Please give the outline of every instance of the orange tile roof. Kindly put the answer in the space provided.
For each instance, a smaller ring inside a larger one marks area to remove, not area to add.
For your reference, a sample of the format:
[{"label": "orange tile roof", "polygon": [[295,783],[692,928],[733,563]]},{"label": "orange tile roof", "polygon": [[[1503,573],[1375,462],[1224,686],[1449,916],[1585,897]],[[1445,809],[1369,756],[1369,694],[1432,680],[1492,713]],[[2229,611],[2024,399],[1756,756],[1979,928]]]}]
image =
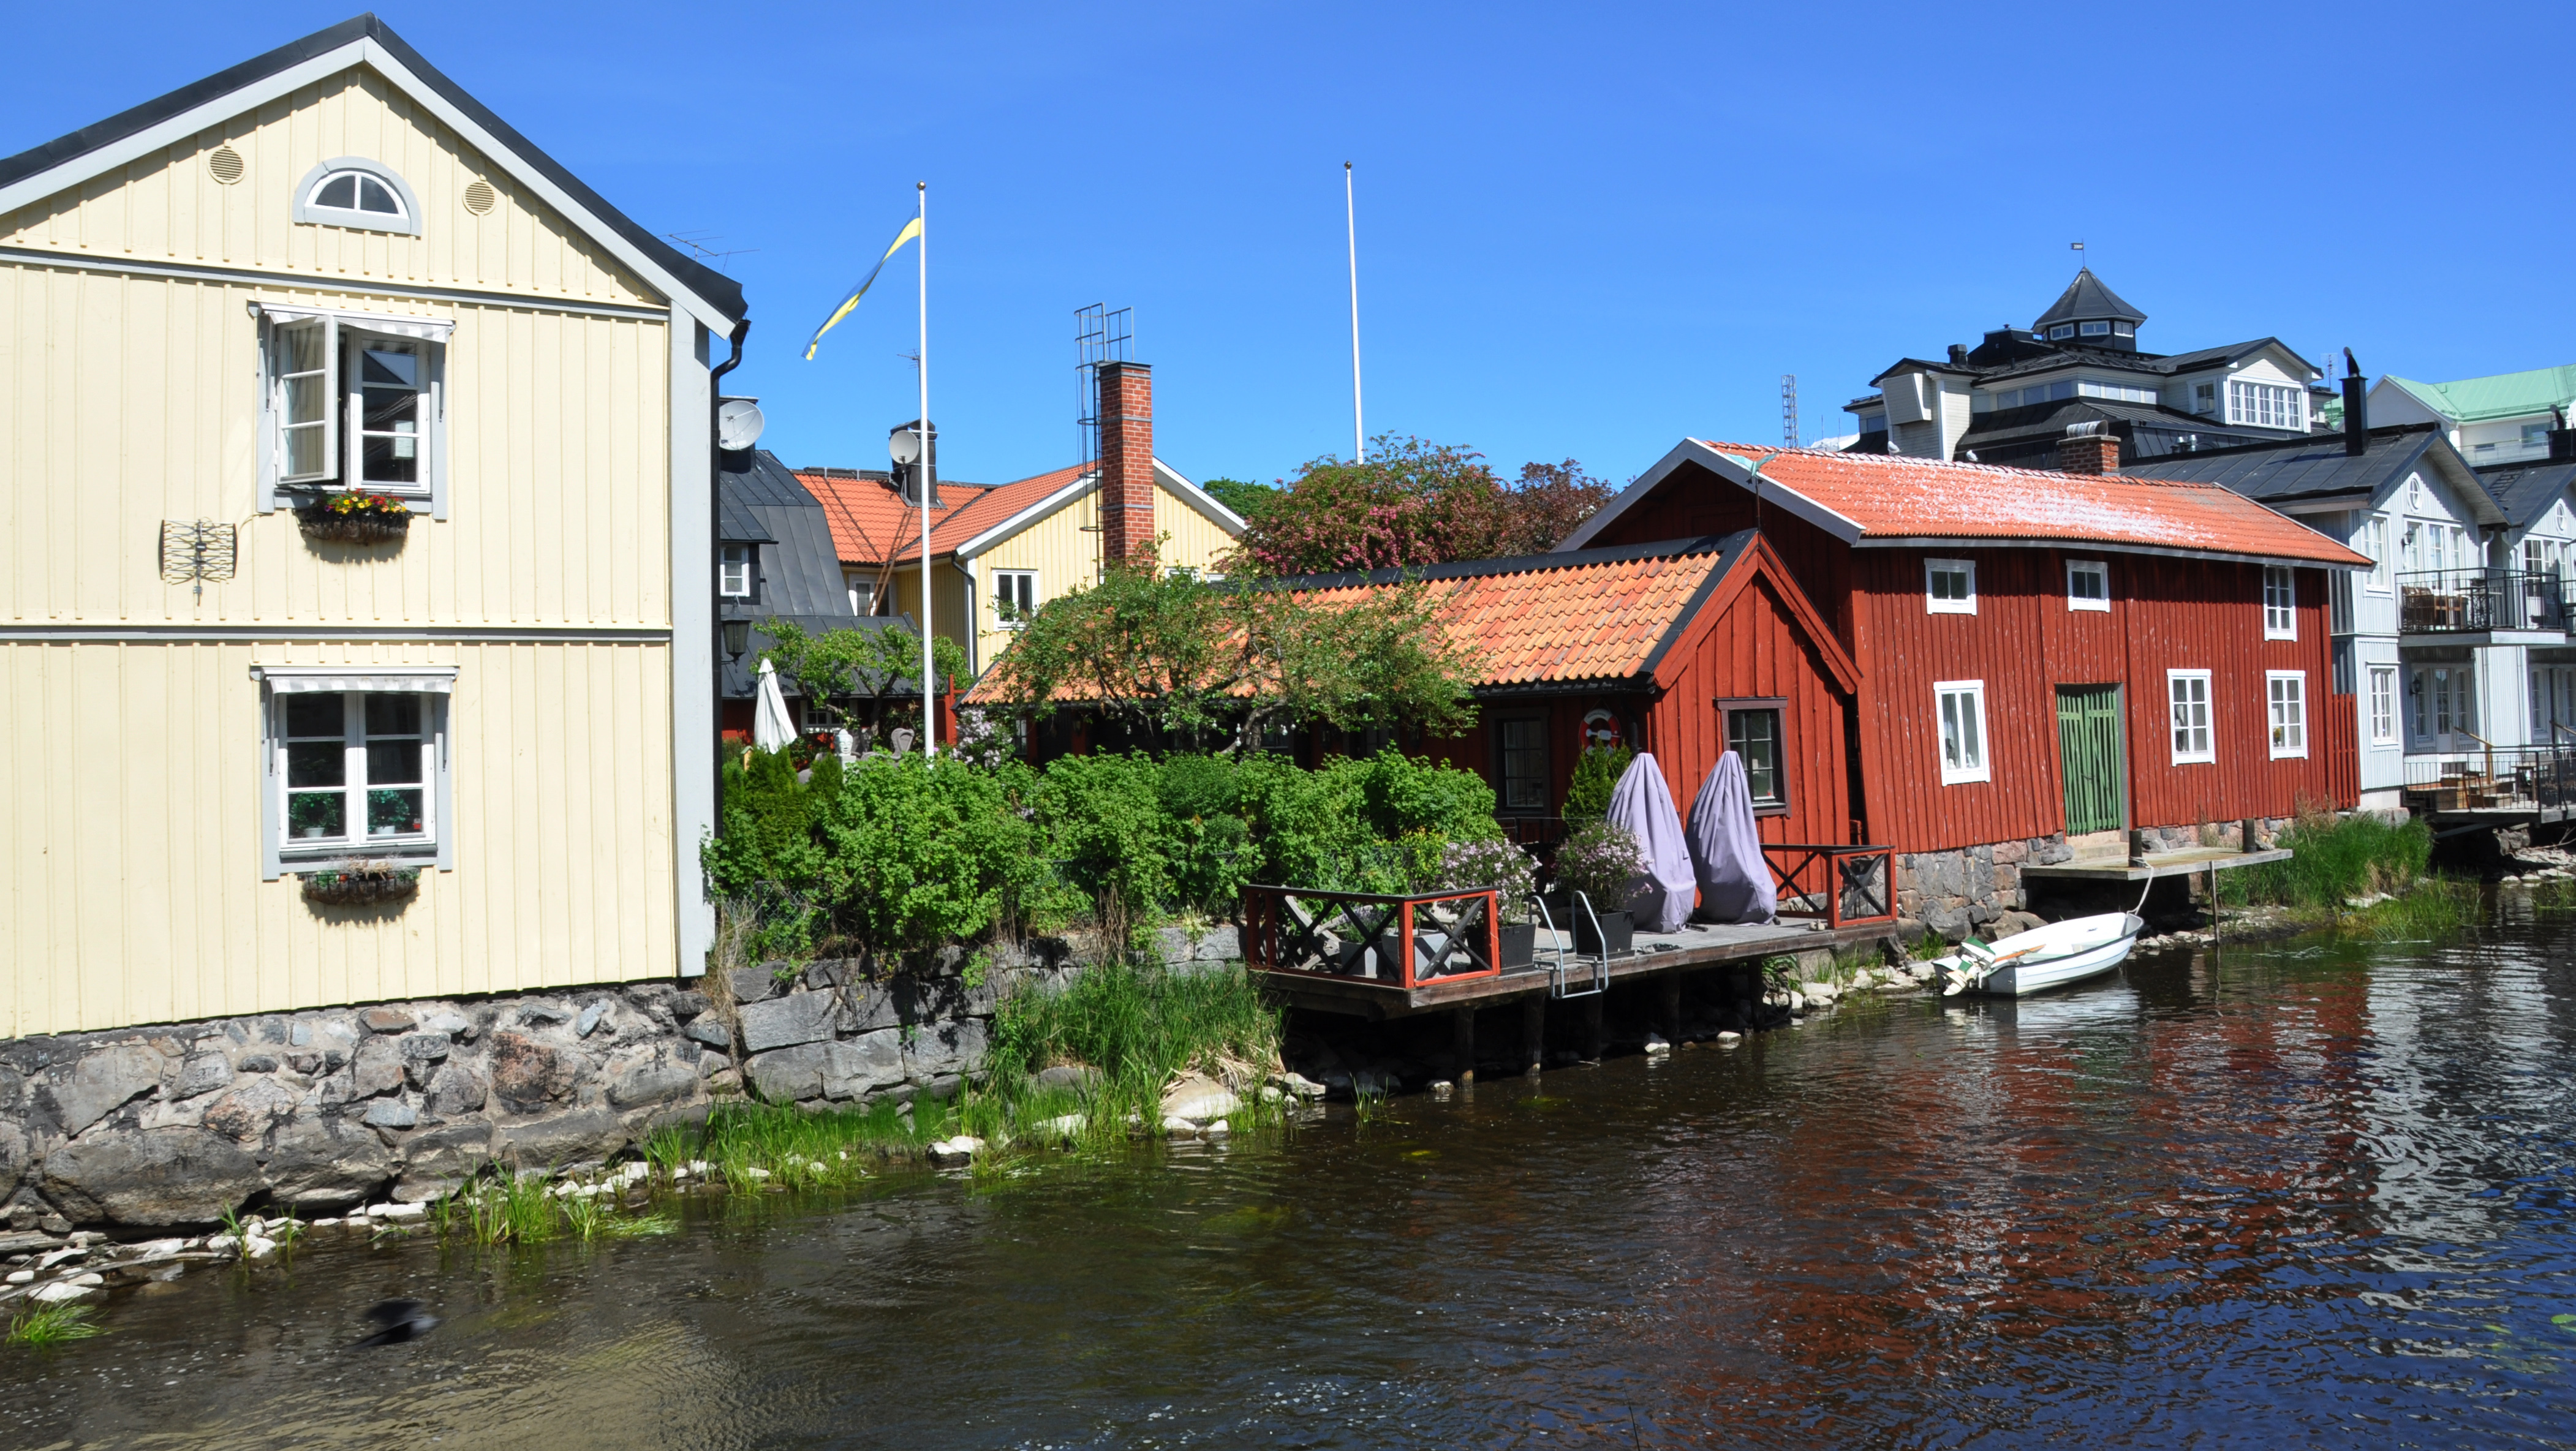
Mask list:
[{"label": "orange tile roof", "polygon": [[[1457,640],[1475,650],[1484,661],[1478,685],[1515,685],[1627,678],[1642,673],[1685,617],[1689,604],[1711,577],[1736,556],[1716,540],[1677,549],[1665,544],[1657,554],[1630,549],[1466,562],[1422,571],[1438,614]],[[1395,572],[1381,571],[1364,583],[1356,576],[1324,577],[1300,592],[1319,602],[1353,599],[1392,580]]]},{"label": "orange tile roof", "polygon": [[[832,531],[838,557],[843,564],[881,564],[919,560],[919,509],[906,503],[882,475],[853,477],[799,470],[795,476],[822,505]],[[1076,465],[999,486],[940,484],[941,505],[934,509],[931,538],[934,560],[1080,478],[1086,470]]]},{"label": "orange tile roof", "polygon": [[2214,484],[2054,472],[1891,455],[1779,449],[1720,442],[1696,441],[1746,467],[1761,460],[1761,476],[1857,524],[1865,538],[2045,539],[2198,550],[2364,568],[2370,560],[2278,512]]}]

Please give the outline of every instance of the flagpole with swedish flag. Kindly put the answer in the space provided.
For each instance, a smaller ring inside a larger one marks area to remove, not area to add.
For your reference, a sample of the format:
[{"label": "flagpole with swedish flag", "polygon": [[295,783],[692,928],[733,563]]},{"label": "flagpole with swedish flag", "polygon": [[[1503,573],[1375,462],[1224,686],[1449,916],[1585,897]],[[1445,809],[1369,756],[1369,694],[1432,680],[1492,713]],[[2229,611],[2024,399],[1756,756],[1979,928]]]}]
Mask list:
[{"label": "flagpole with swedish flag", "polygon": [[919,624],[922,644],[921,692],[923,709],[922,733],[925,763],[935,763],[937,736],[932,620],[932,442],[936,434],[929,422],[927,353],[926,182],[916,182],[916,217],[905,224],[868,274],[839,302],[810,338],[803,357],[811,362],[823,335],[854,311],[887,263],[908,241],[916,244],[918,287],[919,342],[916,359],[919,392],[916,428],[919,452],[914,464],[922,512],[920,533],[921,571]]}]

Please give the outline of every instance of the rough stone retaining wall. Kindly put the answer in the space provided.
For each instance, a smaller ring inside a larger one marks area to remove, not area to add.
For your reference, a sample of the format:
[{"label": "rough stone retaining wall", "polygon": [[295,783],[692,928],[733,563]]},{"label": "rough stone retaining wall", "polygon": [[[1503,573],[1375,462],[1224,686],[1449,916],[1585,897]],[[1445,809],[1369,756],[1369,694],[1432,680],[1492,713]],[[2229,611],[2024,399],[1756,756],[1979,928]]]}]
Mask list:
[{"label": "rough stone retaining wall", "polygon": [[[0,1041],[0,1235],[60,1236],[83,1224],[130,1230],[207,1224],[244,1205],[327,1215],[365,1201],[434,1199],[494,1161],[532,1169],[602,1162],[665,1122],[700,1119],[717,1098],[736,1093],[812,1105],[951,1093],[982,1065],[990,1017],[1004,992],[1058,981],[1074,970],[1069,944],[1041,938],[990,954],[971,988],[964,954],[953,949],[914,969],[869,976],[857,960],[766,964],[687,982],[643,982],[494,997],[399,1002]],[[1166,931],[1158,945],[1166,962],[1215,966],[1240,956],[1231,927],[1201,937]]]}]

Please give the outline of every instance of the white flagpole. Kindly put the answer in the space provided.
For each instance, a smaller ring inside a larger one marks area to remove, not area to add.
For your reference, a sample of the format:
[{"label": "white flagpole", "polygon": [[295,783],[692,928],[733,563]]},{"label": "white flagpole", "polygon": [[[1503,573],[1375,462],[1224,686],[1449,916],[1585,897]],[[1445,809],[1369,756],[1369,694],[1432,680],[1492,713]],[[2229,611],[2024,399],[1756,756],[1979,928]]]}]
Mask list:
[{"label": "white flagpole", "polygon": [[1353,362],[1354,464],[1363,461],[1365,448],[1362,409],[1359,321],[1356,278],[1355,210],[1352,186],[1352,163],[1345,161],[1346,233],[1349,251],[1350,305]]},{"label": "white flagpole", "polygon": [[935,764],[937,740],[932,611],[932,549],[933,434],[928,405],[926,282],[926,182],[917,182],[917,218],[922,230],[916,241],[919,322],[918,359],[920,458],[917,466],[922,510],[920,538],[921,568],[922,691],[924,706],[923,735],[925,765]]}]

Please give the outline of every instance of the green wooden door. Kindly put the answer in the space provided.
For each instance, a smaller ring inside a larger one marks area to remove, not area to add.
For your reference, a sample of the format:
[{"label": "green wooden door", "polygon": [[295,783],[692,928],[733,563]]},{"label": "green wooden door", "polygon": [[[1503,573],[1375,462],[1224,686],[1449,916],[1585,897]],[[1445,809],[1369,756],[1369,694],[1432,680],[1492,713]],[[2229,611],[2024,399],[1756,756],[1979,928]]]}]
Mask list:
[{"label": "green wooden door", "polygon": [[2118,829],[2124,826],[2120,688],[2116,685],[2060,686],[2056,693],[2067,833],[2071,835]]}]

